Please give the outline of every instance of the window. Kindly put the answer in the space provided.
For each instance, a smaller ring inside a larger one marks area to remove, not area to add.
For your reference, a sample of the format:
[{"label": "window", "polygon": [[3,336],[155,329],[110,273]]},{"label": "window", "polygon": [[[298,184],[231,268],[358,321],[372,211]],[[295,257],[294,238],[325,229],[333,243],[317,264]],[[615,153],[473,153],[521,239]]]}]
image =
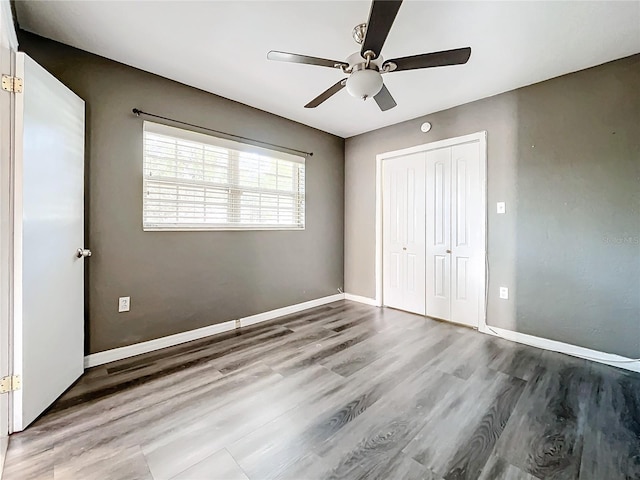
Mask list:
[{"label": "window", "polygon": [[144,122],[143,230],[202,230],[305,229],[305,158],[150,122]]}]

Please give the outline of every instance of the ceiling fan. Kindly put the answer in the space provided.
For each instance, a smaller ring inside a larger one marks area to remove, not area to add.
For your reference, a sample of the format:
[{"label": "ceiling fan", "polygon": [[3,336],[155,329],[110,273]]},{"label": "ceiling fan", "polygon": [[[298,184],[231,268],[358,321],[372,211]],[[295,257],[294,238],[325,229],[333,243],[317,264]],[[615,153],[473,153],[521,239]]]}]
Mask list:
[{"label": "ceiling fan", "polygon": [[385,61],[380,53],[403,0],[372,0],[368,22],[356,26],[353,31],[353,38],[357,43],[362,45],[361,50],[351,55],[344,62],[278,51],[270,51],[266,57],[271,60],[322,66],[339,69],[349,76],[337,82],[307,104],[304,108],[315,108],[345,87],[350,95],[364,100],[373,97],[381,110],[386,111],[397,105],[384,83],[381,74],[397,71],[411,70],[443,66],[465,64],[471,56],[471,48],[469,47],[397,58]]}]

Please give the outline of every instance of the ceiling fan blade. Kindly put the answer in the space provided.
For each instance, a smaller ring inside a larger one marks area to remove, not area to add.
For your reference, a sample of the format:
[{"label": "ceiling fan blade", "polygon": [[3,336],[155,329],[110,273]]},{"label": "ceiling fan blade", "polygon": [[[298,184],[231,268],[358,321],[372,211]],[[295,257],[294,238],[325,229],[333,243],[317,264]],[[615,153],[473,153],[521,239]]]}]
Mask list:
[{"label": "ceiling fan blade", "polygon": [[382,111],[386,111],[390,109],[395,107],[397,104],[386,87],[387,86],[383,85],[379,93],[374,96],[374,99]]},{"label": "ceiling fan blade", "polygon": [[270,60],[305,64],[335,68],[339,68],[342,66],[348,67],[350,65],[345,62],[308,56],[278,51],[269,51],[266,57]]},{"label": "ceiling fan blade", "polygon": [[341,80],[332,86],[315,98],[310,102],[303,108],[314,108],[316,107],[344,88],[346,84],[346,78]]},{"label": "ceiling fan blade", "polygon": [[471,47],[462,48],[417,55],[388,60],[384,62],[383,67],[390,66],[389,71],[397,71],[418,69],[443,66],[464,64],[469,60],[471,53]]},{"label": "ceiling fan blade", "polygon": [[375,57],[379,57],[382,49],[403,0],[373,0],[371,7],[365,35],[361,50],[361,55],[365,58],[364,53],[371,50],[375,55]]}]

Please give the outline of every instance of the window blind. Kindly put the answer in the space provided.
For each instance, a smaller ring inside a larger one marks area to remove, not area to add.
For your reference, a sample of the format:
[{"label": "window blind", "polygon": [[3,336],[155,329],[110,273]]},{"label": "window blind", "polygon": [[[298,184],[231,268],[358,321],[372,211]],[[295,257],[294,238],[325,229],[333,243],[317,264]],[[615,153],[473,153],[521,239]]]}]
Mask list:
[{"label": "window blind", "polygon": [[144,125],[143,230],[232,230],[255,229],[305,229],[305,158],[212,136],[145,121]]}]

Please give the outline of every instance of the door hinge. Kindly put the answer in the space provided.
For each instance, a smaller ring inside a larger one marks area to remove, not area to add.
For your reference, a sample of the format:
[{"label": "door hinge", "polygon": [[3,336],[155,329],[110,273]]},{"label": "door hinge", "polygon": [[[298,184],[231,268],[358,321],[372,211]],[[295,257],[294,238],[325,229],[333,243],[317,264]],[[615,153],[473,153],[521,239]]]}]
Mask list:
[{"label": "door hinge", "polygon": [[6,376],[0,379],[0,394],[18,390],[20,390],[21,386],[21,377],[18,375],[14,375],[12,376]]},{"label": "door hinge", "polygon": [[1,81],[2,89],[9,92],[18,93],[22,93],[23,89],[23,80],[20,78],[7,75],[3,75]]}]

